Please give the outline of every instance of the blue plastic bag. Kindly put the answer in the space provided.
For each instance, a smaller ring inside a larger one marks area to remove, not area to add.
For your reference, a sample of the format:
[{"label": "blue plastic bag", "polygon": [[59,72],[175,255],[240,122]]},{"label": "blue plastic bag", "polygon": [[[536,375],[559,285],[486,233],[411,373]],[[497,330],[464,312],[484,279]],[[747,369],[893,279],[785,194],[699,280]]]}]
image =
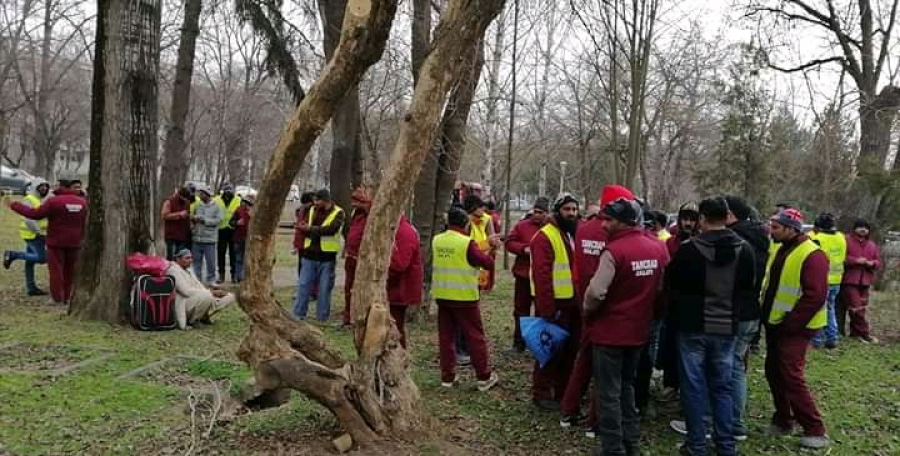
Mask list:
[{"label": "blue plastic bag", "polygon": [[562,327],[539,317],[520,317],[520,325],[522,338],[526,346],[538,362],[542,369],[553,357],[569,336],[569,333]]}]

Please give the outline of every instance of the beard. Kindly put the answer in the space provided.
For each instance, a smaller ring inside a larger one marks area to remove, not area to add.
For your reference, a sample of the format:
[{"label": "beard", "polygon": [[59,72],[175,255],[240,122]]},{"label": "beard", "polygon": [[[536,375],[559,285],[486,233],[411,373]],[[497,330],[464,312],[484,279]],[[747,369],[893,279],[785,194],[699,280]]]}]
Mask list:
[{"label": "beard", "polygon": [[560,218],[558,221],[559,228],[570,235],[574,236],[577,228],[578,220],[576,219],[571,219]]},{"label": "beard", "polygon": [[689,228],[683,226],[679,226],[678,235],[680,239],[685,240],[690,238],[698,234],[699,230],[697,224]]}]

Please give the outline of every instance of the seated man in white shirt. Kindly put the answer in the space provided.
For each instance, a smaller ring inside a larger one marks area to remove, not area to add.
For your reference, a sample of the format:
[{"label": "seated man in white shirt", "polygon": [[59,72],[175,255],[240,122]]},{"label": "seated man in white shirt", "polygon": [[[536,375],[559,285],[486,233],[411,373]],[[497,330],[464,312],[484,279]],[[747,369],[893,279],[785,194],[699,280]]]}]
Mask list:
[{"label": "seated man in white shirt", "polygon": [[191,267],[193,259],[191,251],[183,248],[174,255],[174,259],[166,270],[166,274],[174,278],[176,289],[175,312],[178,325],[181,330],[189,329],[197,323],[211,324],[210,317],[231,304],[235,302],[235,296],[217,288],[209,289],[197,278]]}]

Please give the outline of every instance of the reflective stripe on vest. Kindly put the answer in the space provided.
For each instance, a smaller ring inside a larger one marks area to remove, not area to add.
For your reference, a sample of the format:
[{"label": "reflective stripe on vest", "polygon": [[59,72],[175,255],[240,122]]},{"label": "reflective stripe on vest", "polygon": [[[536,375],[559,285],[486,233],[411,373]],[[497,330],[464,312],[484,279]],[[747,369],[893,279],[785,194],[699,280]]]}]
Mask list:
[{"label": "reflective stripe on vest", "polygon": [[[793,310],[802,295],[801,275],[803,263],[814,252],[821,249],[813,241],[808,239],[795,247],[785,259],[780,276],[778,280],[778,285],[768,319],[769,324],[780,324],[785,318],[787,314]],[[824,303],[805,327],[809,329],[821,329],[827,325],[827,312],[826,303]],[[762,290],[768,290],[771,268],[774,261],[775,254],[769,258]]]},{"label": "reflective stripe on vest", "polygon": [[[19,232],[21,239],[26,241],[33,240],[37,237],[37,234],[30,229],[28,227],[26,220],[30,220],[23,216],[19,226]],[[41,203],[41,200],[33,194],[29,194],[25,196],[24,200],[30,207],[35,209],[39,207]],[[37,221],[38,226],[41,231],[46,234],[48,223],[47,219]]]},{"label": "reflective stripe on vest", "polygon": [[241,198],[234,195],[227,208],[221,196],[216,196],[214,200],[218,206],[223,210],[223,218],[220,223],[218,229],[230,228],[230,222],[234,214],[240,206]]},{"label": "reflective stripe on vest", "polygon": [[826,254],[829,260],[829,285],[840,285],[844,271],[844,263],[846,259],[846,254],[847,248],[846,243],[846,239],[842,233],[836,233],[814,232],[810,234],[810,239],[818,241],[821,248]]},{"label": "reflective stripe on vest", "polygon": [[447,231],[434,237],[432,243],[432,256],[433,262],[431,291],[435,299],[454,301],[479,301],[479,291],[478,270],[468,263],[467,252],[471,238],[455,231]]},{"label": "reflective stripe on vest", "polygon": [[[555,299],[570,299],[574,297],[574,287],[569,258],[561,232],[555,225],[549,223],[543,226],[540,231],[543,232],[550,242],[553,249],[554,255],[552,276],[553,290],[553,295]],[[533,275],[533,264],[532,262],[531,278],[531,292],[532,296],[536,296]]]},{"label": "reflective stripe on vest", "polygon": [[[320,236],[320,248],[322,252],[337,252],[340,250],[339,233],[339,229],[334,235],[328,236]],[[321,225],[323,227],[331,224],[342,210],[339,206],[333,205],[332,209]],[[315,217],[315,207],[311,206],[309,210],[307,224],[312,227]],[[304,242],[304,248],[309,248],[312,243],[311,239],[308,235]]]}]

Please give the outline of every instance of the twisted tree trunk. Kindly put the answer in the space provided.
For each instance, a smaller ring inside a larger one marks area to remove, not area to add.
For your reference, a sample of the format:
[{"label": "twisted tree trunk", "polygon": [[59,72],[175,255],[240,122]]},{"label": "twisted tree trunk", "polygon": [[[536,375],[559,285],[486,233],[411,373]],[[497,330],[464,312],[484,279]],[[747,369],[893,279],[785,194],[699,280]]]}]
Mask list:
[{"label": "twisted tree trunk", "polygon": [[389,314],[384,285],[398,216],[411,194],[408,184],[416,179],[428,148],[433,143],[447,92],[462,74],[467,47],[480,40],[489,22],[499,13],[504,0],[479,1],[451,0],[437,32],[434,45],[423,65],[410,110],[403,121],[391,164],[377,191],[361,251],[355,294],[372,298],[354,305],[354,334],[359,359],[351,362],[343,359],[337,350],[328,345],[320,331],[306,323],[292,320],[285,309],[274,301],[271,277],[275,230],[291,181],[299,170],[307,152],[345,94],[358,83],[364,71],[381,56],[397,4],[395,0],[349,0],[341,40],[335,55],[286,127],[271,160],[257,199],[257,216],[251,225],[247,280],[240,294],[241,305],[252,321],[251,332],[243,342],[237,355],[256,370],[254,392],[258,396],[279,396],[286,387],[299,390],[332,411],[358,445],[366,445],[385,435],[400,435],[416,426],[420,419],[419,392],[407,371],[408,359]]}]

